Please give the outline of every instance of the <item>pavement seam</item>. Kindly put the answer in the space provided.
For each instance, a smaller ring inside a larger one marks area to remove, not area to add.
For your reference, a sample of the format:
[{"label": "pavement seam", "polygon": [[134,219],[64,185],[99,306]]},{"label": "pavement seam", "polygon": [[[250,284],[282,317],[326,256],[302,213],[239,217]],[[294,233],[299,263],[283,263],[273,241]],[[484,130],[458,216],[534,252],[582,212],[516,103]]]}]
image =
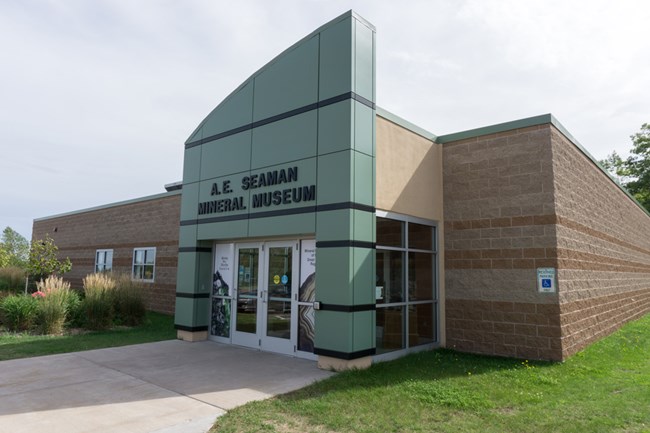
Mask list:
[{"label": "pavement seam", "polygon": [[207,402],[199,399],[187,394],[182,393],[172,389],[167,388],[149,381],[143,378],[134,375],[129,373],[96,361],[85,357],[78,353],[75,355],[87,361],[100,367],[108,369],[130,377],[138,380],[158,388],[168,391],[177,395],[186,397],[195,401],[211,406],[225,412],[229,411],[224,408]]}]

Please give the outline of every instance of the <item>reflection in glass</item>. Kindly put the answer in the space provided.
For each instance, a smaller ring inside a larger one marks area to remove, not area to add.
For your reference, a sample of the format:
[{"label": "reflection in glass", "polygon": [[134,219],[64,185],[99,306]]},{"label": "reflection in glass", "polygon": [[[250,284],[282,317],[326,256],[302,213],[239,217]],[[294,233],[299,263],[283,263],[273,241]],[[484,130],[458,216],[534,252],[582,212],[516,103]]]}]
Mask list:
[{"label": "reflection in glass", "polygon": [[257,300],[258,292],[258,270],[259,252],[257,248],[243,248],[239,250],[238,259],[239,268],[238,273],[237,298],[237,311],[236,330],[241,332],[256,333]]},{"label": "reflection in glass", "polygon": [[404,222],[378,217],[376,219],[376,244],[380,246],[400,247],[404,247],[404,228],[403,230]]},{"label": "reflection in glass", "polygon": [[409,347],[431,343],[435,341],[435,324],[434,307],[433,303],[428,303],[424,304],[409,305]]},{"label": "reflection in glass", "polygon": [[379,250],[376,251],[376,304],[400,302],[404,300],[404,289],[403,285],[404,277],[404,253],[399,251]]},{"label": "reflection in glass", "polygon": [[411,249],[433,250],[433,227],[414,223],[408,223],[408,239],[409,245],[407,246]]},{"label": "reflection in glass", "polygon": [[266,335],[277,338],[290,339],[291,317],[292,251],[292,247],[275,247],[269,248],[268,277],[267,326]]},{"label": "reflection in glass", "polygon": [[430,253],[421,253],[409,252],[409,260],[408,264],[409,270],[409,280],[408,284],[409,290],[409,301],[422,300],[433,300],[433,287],[434,289],[433,278],[435,269],[434,262],[434,255]]},{"label": "reflection in glass", "polygon": [[393,307],[377,308],[376,313],[376,353],[379,354],[401,349],[405,347],[404,334],[404,307]]}]

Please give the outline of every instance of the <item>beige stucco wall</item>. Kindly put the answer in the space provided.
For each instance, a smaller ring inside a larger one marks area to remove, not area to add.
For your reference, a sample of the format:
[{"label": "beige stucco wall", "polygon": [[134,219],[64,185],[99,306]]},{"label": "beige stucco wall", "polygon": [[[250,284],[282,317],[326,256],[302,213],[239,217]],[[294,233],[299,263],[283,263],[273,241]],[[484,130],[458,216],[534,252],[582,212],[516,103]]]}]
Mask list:
[{"label": "beige stucco wall", "polygon": [[376,205],[377,209],[415,216],[431,220],[442,221],[443,217],[442,160],[442,145],[434,143],[430,140],[421,136],[378,115],[376,125]]}]

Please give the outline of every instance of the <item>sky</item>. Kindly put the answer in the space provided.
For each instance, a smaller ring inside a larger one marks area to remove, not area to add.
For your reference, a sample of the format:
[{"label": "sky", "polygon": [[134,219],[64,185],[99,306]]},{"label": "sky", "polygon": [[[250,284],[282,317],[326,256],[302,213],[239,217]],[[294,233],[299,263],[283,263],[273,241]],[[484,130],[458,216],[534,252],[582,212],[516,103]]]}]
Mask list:
[{"label": "sky", "polygon": [[650,120],[650,61],[647,28],[650,17],[650,1],[572,0],[432,0],[428,1],[254,0],[154,0],[0,0],[0,231],[8,225],[30,240],[33,219],[163,192],[165,185],[182,179],[183,144],[195,127],[235,88],[282,51],[323,24],[352,8],[377,28],[377,105],[435,134],[442,135],[551,112],[592,155],[601,160],[614,150],[625,156],[631,147],[630,136]]}]

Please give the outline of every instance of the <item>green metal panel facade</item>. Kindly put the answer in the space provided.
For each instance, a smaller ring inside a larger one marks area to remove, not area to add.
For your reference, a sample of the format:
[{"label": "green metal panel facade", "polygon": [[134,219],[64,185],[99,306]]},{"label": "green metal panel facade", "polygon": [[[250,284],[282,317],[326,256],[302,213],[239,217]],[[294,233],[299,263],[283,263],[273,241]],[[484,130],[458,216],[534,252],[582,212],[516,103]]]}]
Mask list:
[{"label": "green metal panel facade", "polygon": [[[177,289],[176,324],[178,329],[194,331],[207,330],[211,276],[211,248],[215,240],[263,239],[278,236],[316,239],[316,298],[323,308],[315,312],[315,353],[345,359],[351,359],[374,354],[375,338],[375,249],[375,28],[350,11],[320,28],[288,49],[253,75],[213,110],[191,135],[185,144]],[[267,180],[284,174],[291,176],[286,184],[267,185]],[[281,203],[268,201],[277,190],[292,190],[281,197]]]}]

